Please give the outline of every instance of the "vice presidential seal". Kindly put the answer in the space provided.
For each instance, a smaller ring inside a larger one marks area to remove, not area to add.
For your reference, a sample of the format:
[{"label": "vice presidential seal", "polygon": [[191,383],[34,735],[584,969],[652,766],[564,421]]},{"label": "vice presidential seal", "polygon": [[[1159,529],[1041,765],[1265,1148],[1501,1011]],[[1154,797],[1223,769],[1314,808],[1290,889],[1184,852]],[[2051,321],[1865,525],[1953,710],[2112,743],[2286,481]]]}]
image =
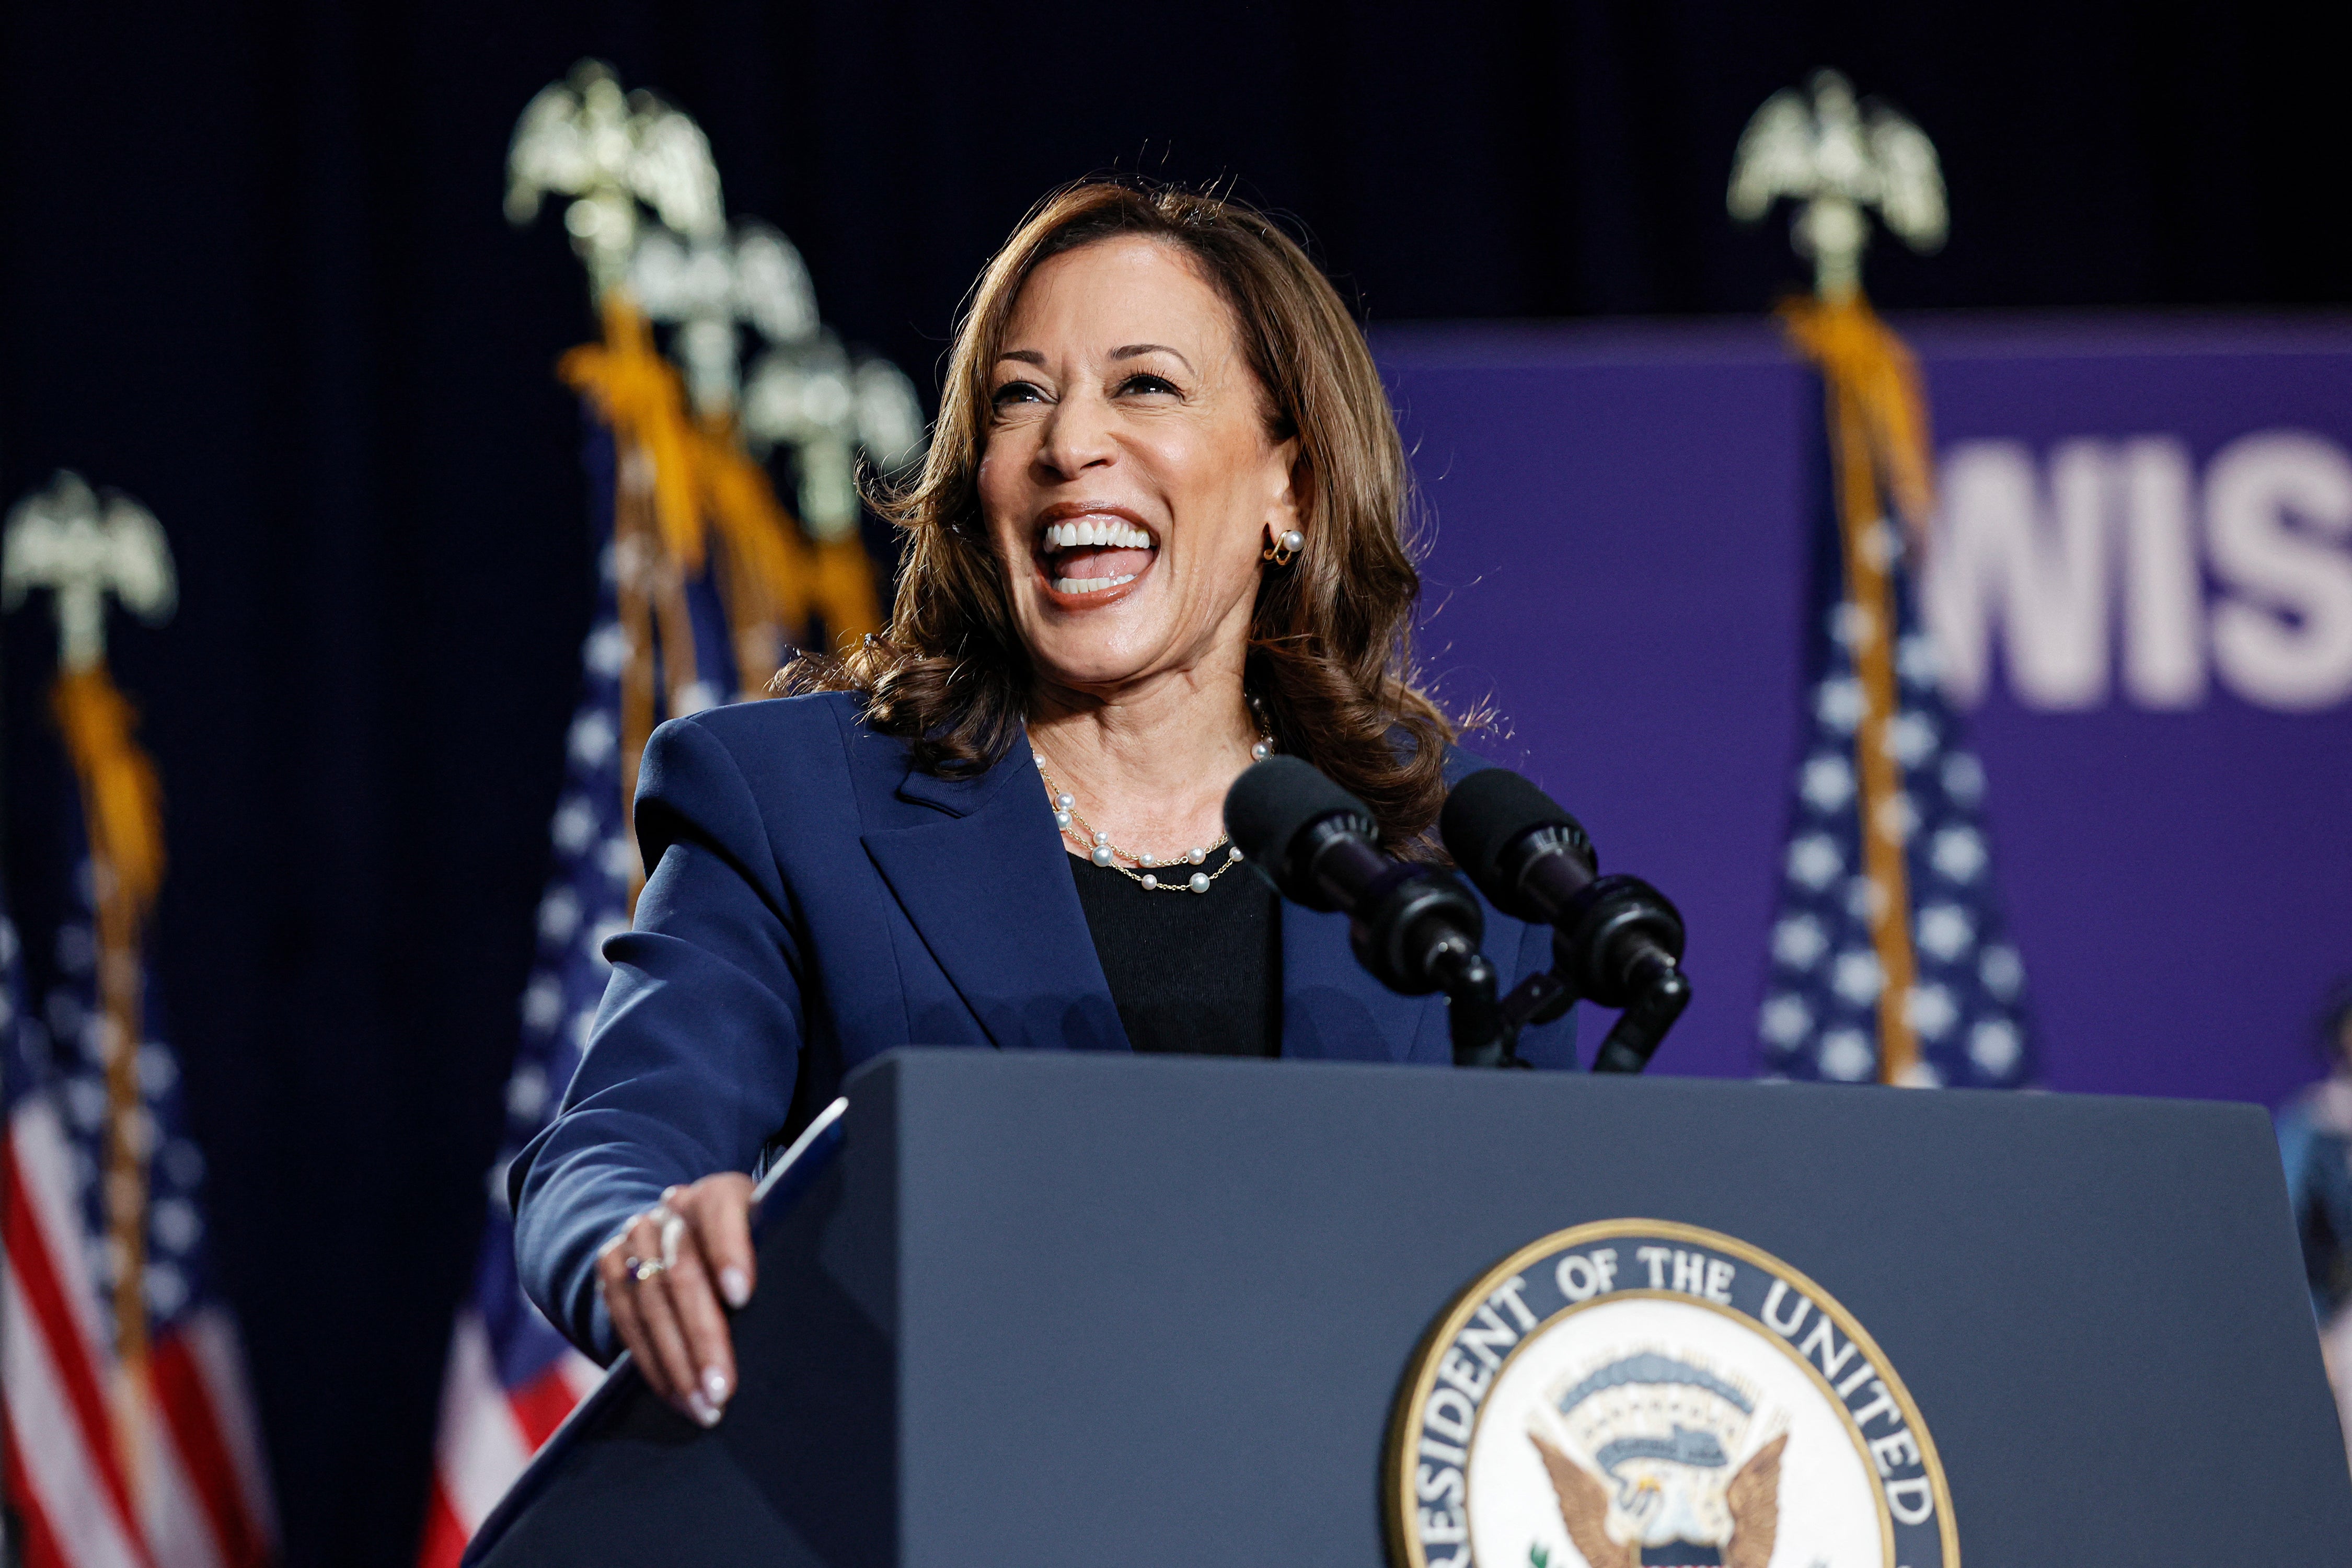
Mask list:
[{"label": "vice presidential seal", "polygon": [[1626,1219],[1562,1230],[1519,1251],[1472,1284],[1436,1323],[1410,1366],[1391,1426],[1385,1485],[1391,1561],[1398,1568],[1628,1568],[1698,1563],[1743,1568],[1959,1568],[1950,1501],[1934,1445],[1909,1394],[1874,1341],[1824,1289],[1787,1265],[1727,1235],[1668,1222]]}]

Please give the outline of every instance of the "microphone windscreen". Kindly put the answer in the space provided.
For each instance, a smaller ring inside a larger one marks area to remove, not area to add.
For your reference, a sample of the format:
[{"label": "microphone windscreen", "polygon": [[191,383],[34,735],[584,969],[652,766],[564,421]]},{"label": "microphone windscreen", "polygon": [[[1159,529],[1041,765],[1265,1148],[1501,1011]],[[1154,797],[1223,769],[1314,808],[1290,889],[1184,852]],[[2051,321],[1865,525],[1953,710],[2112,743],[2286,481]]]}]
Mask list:
[{"label": "microphone windscreen", "polygon": [[1492,767],[1469,774],[1452,789],[1440,817],[1440,834],[1450,856],[1496,907],[1523,919],[1542,917],[1522,913],[1517,907],[1524,902],[1500,862],[1505,849],[1530,830],[1549,825],[1567,828],[1578,843],[1588,842],[1580,823],[1533,783],[1514,772]]},{"label": "microphone windscreen", "polygon": [[1292,756],[1274,756],[1252,765],[1238,777],[1228,794],[1224,806],[1225,829],[1236,846],[1290,897],[1302,898],[1290,885],[1289,850],[1302,830],[1315,821],[1337,814],[1351,814],[1370,820],[1371,814],[1362,803],[1305,761]]}]

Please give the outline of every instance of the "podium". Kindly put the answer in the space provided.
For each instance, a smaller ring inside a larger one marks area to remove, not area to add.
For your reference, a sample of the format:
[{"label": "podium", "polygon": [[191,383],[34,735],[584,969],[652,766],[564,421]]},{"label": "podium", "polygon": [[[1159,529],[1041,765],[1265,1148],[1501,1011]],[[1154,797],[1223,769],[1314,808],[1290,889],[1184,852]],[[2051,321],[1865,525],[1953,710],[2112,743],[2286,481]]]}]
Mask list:
[{"label": "podium", "polygon": [[[1097,1055],[909,1049],[855,1073],[839,1121],[806,1147],[765,1201],[756,1298],[736,1319],[741,1387],[719,1426],[705,1433],[651,1397],[624,1363],[550,1445],[473,1543],[469,1563],[979,1565],[1468,1563],[1445,1461],[1450,1378],[1532,1389],[1528,1433],[1597,1434],[1590,1389],[1615,1379],[1612,1421],[1639,1423],[1643,1397],[1673,1406],[1672,1439],[1621,1435],[1559,1469],[1527,1517],[1550,1531],[1588,1472],[1636,1513],[1690,1477],[1717,1488],[1736,1439],[1780,1465],[1783,1551],[1794,1552],[1801,1448],[1832,1461],[1798,1407],[1845,1381],[1861,1440],[1833,1461],[1857,1476],[1902,1418],[1844,1359],[1864,1350],[1933,1443],[1940,1514],[1885,1557],[2028,1566],[2344,1561],[2352,1555],[2352,1495],[2266,1118],[2244,1105]],[[1475,1364],[1445,1349],[1451,1323],[1520,1328],[1597,1282],[1612,1267],[1620,1310],[1695,1310],[1762,1343],[1737,1291],[1780,1284],[1763,1314],[1788,1346],[1744,1373],[1644,1328],[1575,1387]],[[1507,1464],[1540,1478],[1528,1437],[1494,1416],[1493,1459],[1467,1460],[1470,1514],[1500,1507]],[[1486,1525],[1478,1568],[1578,1561]],[[1622,1244],[1544,1256],[1498,1285],[1496,1269],[1556,1233],[1608,1236]],[[1805,1291],[1843,1325],[1801,1351]],[[1760,1445],[1776,1398],[1786,1448]],[[1635,1233],[1701,1239],[1646,1247]]]}]

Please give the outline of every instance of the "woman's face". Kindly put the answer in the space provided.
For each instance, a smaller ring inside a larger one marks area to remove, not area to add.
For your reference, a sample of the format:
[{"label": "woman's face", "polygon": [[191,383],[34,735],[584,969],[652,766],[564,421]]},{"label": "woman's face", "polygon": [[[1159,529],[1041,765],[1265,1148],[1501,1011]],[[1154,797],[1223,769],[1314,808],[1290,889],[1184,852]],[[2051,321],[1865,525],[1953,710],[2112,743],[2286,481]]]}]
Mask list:
[{"label": "woman's face", "polygon": [[1171,671],[1241,668],[1265,542],[1296,526],[1290,476],[1297,443],[1269,438],[1263,390],[1236,342],[1230,308],[1180,249],[1140,237],[1103,240],[1048,259],[1024,283],[989,380],[992,414],[979,472],[979,496],[991,538],[1003,563],[1017,629],[1045,682],[1102,694]]}]

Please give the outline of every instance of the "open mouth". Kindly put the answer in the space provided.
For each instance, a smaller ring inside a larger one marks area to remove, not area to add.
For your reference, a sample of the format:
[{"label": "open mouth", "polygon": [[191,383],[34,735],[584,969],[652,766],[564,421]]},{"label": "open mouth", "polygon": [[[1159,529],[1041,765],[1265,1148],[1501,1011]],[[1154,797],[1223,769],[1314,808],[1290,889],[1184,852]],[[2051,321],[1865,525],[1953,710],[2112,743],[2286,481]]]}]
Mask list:
[{"label": "open mouth", "polygon": [[1160,544],[1151,531],[1126,510],[1081,504],[1049,508],[1041,520],[1034,551],[1039,571],[1051,598],[1068,607],[1110,602],[1150,571]]}]

